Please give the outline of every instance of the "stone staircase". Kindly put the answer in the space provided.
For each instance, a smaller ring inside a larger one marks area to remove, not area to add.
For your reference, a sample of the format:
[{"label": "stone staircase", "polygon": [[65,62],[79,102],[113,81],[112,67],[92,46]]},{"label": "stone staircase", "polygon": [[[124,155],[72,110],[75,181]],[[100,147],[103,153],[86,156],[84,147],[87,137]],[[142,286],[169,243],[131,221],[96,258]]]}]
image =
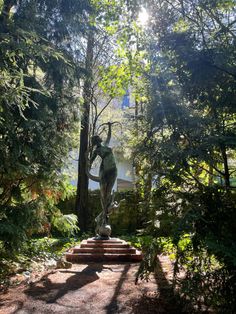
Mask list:
[{"label": "stone staircase", "polygon": [[66,253],[65,257],[68,262],[76,263],[99,262],[140,262],[142,259],[142,253],[131,246],[123,240],[116,238],[111,238],[107,240],[104,240],[92,238],[91,239],[83,240],[80,245],[81,246],[76,246],[72,248]]}]

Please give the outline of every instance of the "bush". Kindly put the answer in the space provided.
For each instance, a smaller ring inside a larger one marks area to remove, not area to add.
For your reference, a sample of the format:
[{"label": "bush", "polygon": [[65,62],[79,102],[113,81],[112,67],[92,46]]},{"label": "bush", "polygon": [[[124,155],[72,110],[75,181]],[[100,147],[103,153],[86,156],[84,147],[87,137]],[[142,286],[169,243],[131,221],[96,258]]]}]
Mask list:
[{"label": "bush", "polygon": [[[172,256],[175,257],[175,280],[174,280],[183,295],[201,309],[202,304],[209,308],[214,309],[223,313],[234,313],[236,309],[236,240],[235,236],[236,224],[236,191],[219,189],[217,186],[209,186],[198,190],[194,189],[190,191],[184,192],[179,189],[161,188],[154,191],[152,196],[153,216],[144,233],[149,237],[149,245],[142,245],[145,256],[139,272],[140,277],[147,277],[151,271],[155,270],[155,256],[166,248],[171,247],[173,251]],[[180,269],[184,269],[186,276],[184,279],[178,279],[178,274]],[[169,241],[168,245],[160,242],[161,237],[168,237]],[[159,224],[155,223],[159,220]]]},{"label": "bush", "polygon": [[64,214],[59,214],[58,216],[54,216],[52,219],[52,225],[60,232],[64,235],[71,236],[75,235],[76,232],[80,230],[79,229],[77,225],[78,219],[78,218],[76,215],[72,214],[62,215]]}]

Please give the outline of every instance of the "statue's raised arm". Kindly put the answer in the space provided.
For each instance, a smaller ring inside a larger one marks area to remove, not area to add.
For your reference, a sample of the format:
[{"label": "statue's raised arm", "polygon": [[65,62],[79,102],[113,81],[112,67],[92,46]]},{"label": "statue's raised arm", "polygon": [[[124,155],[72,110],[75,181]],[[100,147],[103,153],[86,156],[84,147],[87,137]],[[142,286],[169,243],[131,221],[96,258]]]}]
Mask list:
[{"label": "statue's raised arm", "polygon": [[112,123],[110,122],[107,123],[108,127],[108,132],[106,141],[104,143],[105,146],[108,146],[110,142],[111,138],[111,127]]}]

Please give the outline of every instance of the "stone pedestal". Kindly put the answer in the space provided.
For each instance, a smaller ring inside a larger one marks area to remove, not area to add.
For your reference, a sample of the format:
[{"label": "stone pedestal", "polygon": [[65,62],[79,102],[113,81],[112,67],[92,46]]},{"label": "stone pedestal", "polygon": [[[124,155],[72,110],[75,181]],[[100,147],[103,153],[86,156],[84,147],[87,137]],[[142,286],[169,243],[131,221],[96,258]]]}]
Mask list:
[{"label": "stone pedestal", "polygon": [[116,238],[112,238],[104,240],[100,239],[90,238],[92,239],[83,240],[80,245],[81,246],[76,246],[72,248],[66,253],[65,257],[68,262],[76,263],[99,262],[138,262],[142,260],[142,253],[134,248],[124,241],[120,239]]}]

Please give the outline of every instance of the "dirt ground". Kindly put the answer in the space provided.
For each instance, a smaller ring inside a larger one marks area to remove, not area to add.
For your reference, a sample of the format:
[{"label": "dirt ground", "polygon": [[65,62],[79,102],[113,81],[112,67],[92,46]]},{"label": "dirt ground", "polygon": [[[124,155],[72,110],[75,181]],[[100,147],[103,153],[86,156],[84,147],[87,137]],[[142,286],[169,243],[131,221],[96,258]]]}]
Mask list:
[{"label": "dirt ground", "polygon": [[156,278],[152,277],[149,282],[140,281],[135,286],[135,274],[138,268],[138,264],[130,264],[128,263],[116,264],[91,263],[86,265],[78,264],[74,264],[71,269],[57,269],[46,273],[40,279],[27,283],[23,283],[18,286],[9,288],[8,290],[0,294],[0,314],[8,314],[12,313],[23,314],[33,313],[37,314],[48,313],[71,313],[89,314],[138,313],[142,314],[151,313],[183,313],[177,302],[169,283],[171,276],[171,264],[167,257],[161,256],[159,258],[160,269]]}]

